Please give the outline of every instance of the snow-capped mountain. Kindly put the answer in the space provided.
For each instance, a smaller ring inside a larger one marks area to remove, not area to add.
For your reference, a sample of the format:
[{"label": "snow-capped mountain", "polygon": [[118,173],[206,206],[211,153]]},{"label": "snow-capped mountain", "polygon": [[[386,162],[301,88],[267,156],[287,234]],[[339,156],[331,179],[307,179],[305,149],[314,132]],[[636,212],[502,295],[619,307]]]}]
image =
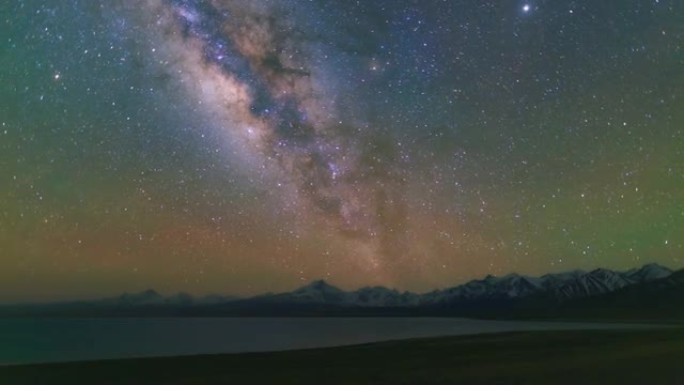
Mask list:
[{"label": "snow-capped mountain", "polygon": [[317,280],[292,292],[275,295],[273,299],[289,301],[300,303],[314,303],[337,304],[345,304],[347,301],[348,294],[342,290],[329,284],[323,280]]},{"label": "snow-capped mountain", "polygon": [[564,277],[564,281],[559,285],[549,285],[548,287],[552,292],[556,298],[563,300],[581,298],[604,294],[612,292],[634,284],[644,283],[667,277],[673,273],[671,269],[655,264],[649,264],[638,269],[634,269],[624,272],[617,272],[606,269],[597,269],[587,273],[577,272],[573,275]]},{"label": "snow-capped mountain", "polygon": [[457,302],[474,301],[488,299],[502,299],[523,298],[543,291],[542,283],[540,279],[523,276],[516,274],[510,274],[503,277],[488,276],[484,279],[471,281],[466,284],[442,290],[435,291],[422,295],[420,299],[422,305],[442,304],[453,302]]},{"label": "snow-capped mountain", "polygon": [[671,270],[656,264],[652,264],[622,273],[606,269],[598,269],[588,272],[580,270],[555,274],[548,274],[541,277],[531,277],[515,274],[510,274],[502,277],[488,276],[483,279],[470,281],[462,285],[421,294],[399,291],[382,287],[368,287],[349,292],[344,291],[321,280],[315,281],[292,292],[258,297],[269,302],[307,304],[318,304],[369,307],[399,307],[434,306],[483,301],[494,301],[519,300],[534,297],[564,301],[610,293],[628,286],[663,278],[673,274]]},{"label": "snow-capped mountain", "polygon": [[608,293],[636,283],[638,283],[627,278],[621,273],[605,269],[597,269],[587,273],[579,273],[569,277],[565,277],[565,280],[560,282],[560,284],[547,285],[547,288],[554,297],[561,300],[565,300],[586,297]]},{"label": "snow-capped mountain", "polygon": [[206,316],[358,315],[397,315],[404,316],[427,315],[503,317],[527,315],[572,317],[578,315],[589,316],[603,312],[600,316],[609,317],[614,313],[643,317],[642,309],[654,309],[652,314],[673,317],[684,314],[684,269],[676,272],[656,264],[649,264],[637,269],[621,272],[605,269],[598,269],[586,272],[580,270],[534,277],[512,274],[501,277],[490,276],[453,287],[419,294],[377,286],[345,291],[322,280],[315,281],[290,292],[263,295],[241,299],[216,295],[197,297],[184,293],[180,293],[166,297],[152,290],[92,301],[82,301],[46,304],[18,305],[0,307],[0,315],[21,316],[50,315],[91,316]]},{"label": "snow-capped mountain", "polygon": [[258,296],[253,299],[262,302],[304,304],[318,304],[348,306],[373,307],[401,307],[414,306],[419,304],[419,295],[408,292],[401,292],[383,287],[366,287],[350,292],[344,291],[336,287],[329,284],[323,280],[317,280],[295,290],[291,292]]},{"label": "snow-capped mountain", "polygon": [[378,286],[374,287],[365,287],[350,293],[349,297],[349,302],[357,306],[377,307],[381,306],[390,307],[409,307],[418,305],[420,302],[420,296],[414,293],[408,292],[400,292],[396,290]]},{"label": "snow-capped mountain", "polygon": [[657,264],[653,263],[652,264],[648,264],[639,269],[633,269],[623,273],[623,276],[634,282],[646,282],[667,277],[671,275],[673,271],[667,268]]},{"label": "snow-capped mountain", "polygon": [[635,269],[625,272],[618,272],[606,269],[598,269],[588,272],[579,270],[555,274],[548,274],[541,277],[530,277],[513,274],[502,277],[489,276],[483,280],[475,280],[459,286],[422,295],[422,304],[434,304],[454,302],[468,302],[484,300],[521,299],[534,296],[551,298],[561,301],[589,297],[613,292],[628,286],[663,278],[673,274],[671,270],[656,264],[649,264],[639,269]]}]

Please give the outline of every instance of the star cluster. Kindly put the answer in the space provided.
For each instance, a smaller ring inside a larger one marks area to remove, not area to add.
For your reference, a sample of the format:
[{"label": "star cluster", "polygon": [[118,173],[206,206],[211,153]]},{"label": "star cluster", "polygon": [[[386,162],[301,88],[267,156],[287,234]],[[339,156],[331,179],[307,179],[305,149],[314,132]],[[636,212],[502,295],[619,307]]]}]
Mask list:
[{"label": "star cluster", "polygon": [[537,273],[590,267],[626,268],[653,261],[679,268],[684,244],[684,73],[682,5],[675,1],[437,1],[336,1],[159,0],[98,2],[19,0],[0,5],[0,238],[0,300],[35,299],[91,296],[152,287],[162,290],[246,294],[289,289],[311,279],[324,278],[344,287],[378,284],[419,291],[454,284],[486,274]]}]

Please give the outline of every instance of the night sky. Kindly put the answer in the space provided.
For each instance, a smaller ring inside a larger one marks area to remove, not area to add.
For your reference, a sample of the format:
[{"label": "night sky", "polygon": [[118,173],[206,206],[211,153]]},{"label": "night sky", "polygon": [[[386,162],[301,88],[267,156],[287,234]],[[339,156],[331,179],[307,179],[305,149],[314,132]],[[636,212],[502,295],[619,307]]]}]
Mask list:
[{"label": "night sky", "polygon": [[684,264],[684,4],[678,0],[473,1],[401,0],[345,1],[323,0],[59,0],[13,0],[0,3],[0,301],[95,297],[153,288],[163,292],[218,293],[244,295],[292,289],[319,277],[346,289],[375,284],[421,292],[492,274],[531,274],[600,267],[627,269],[654,261],[678,269]]}]

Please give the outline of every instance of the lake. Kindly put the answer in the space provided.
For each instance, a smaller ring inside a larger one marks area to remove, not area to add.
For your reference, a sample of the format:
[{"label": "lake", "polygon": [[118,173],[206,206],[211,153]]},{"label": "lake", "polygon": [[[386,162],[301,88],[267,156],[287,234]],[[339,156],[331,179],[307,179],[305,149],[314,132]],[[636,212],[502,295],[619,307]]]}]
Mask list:
[{"label": "lake", "polygon": [[144,318],[128,319],[116,318],[112,319],[0,319],[0,364],[10,364],[77,361],[122,358],[272,351],[336,346],[392,340],[425,337],[448,336],[514,331],[620,329],[653,328],[649,325],[552,322],[495,321],[454,318]]}]

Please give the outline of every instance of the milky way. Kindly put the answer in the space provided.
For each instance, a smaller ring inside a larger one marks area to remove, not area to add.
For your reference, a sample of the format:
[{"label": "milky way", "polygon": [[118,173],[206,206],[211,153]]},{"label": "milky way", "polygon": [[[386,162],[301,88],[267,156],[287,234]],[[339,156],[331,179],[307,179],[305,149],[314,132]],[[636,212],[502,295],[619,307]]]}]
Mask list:
[{"label": "milky way", "polygon": [[[384,258],[398,257],[399,250],[391,245],[398,243],[402,220],[401,173],[393,156],[392,144],[375,143],[376,139],[359,127],[348,126],[330,101],[335,96],[317,82],[317,77],[325,75],[313,67],[316,59],[307,45],[311,44],[288,18],[288,9],[276,5],[255,6],[246,1],[186,1],[166,1],[161,5],[172,10],[173,20],[163,20],[177,26],[185,43],[181,47],[202,58],[192,64],[203,67],[183,69],[209,78],[201,81],[227,84],[228,89],[221,89],[220,94],[241,95],[237,100],[228,100],[215,108],[224,109],[231,132],[236,126],[251,142],[247,151],[258,151],[260,155],[276,162],[304,201],[304,210],[313,210],[314,215],[321,215],[344,236],[369,244],[373,250],[367,262],[376,266]],[[389,147],[379,152],[377,146]]]},{"label": "milky way", "polygon": [[396,0],[340,1],[326,0],[59,0],[12,0],[0,4],[0,302],[111,295],[150,288],[165,292],[253,294],[289,290],[321,277],[344,289],[376,284],[423,292],[491,274],[534,274],[601,267],[625,270],[653,261],[676,269],[684,264],[684,41],[682,1],[667,0],[482,1]]}]

